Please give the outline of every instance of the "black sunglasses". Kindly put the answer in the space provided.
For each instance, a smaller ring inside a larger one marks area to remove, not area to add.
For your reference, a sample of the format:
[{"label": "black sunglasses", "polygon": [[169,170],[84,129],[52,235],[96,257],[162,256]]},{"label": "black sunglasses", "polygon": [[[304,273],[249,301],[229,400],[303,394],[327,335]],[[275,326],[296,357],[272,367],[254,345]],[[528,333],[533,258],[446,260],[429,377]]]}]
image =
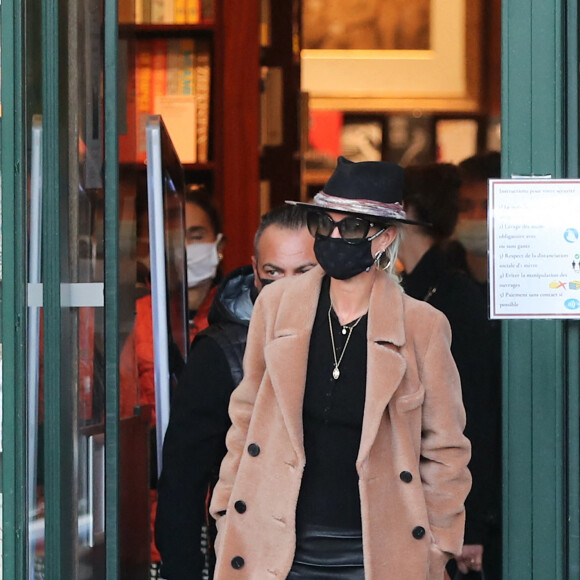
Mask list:
[{"label": "black sunglasses", "polygon": [[[371,241],[384,232],[388,227],[381,224],[376,224],[363,218],[352,216],[348,216],[337,222],[334,221],[328,214],[320,212],[310,211],[307,215],[307,226],[310,233],[313,237],[326,238],[330,237],[337,226],[340,234],[340,235],[345,242],[351,244],[357,244],[367,240]],[[371,228],[376,226],[380,228],[378,232],[367,238],[368,233]]]}]

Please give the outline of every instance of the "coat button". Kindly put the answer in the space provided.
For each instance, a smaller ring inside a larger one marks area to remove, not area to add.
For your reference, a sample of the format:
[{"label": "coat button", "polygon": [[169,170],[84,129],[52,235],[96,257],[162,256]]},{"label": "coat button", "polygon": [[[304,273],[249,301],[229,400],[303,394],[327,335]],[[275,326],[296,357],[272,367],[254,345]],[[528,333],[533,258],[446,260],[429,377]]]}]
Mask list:
[{"label": "coat button", "polygon": [[241,500],[239,500],[235,502],[234,507],[237,512],[241,514],[243,514],[247,509],[246,503]]},{"label": "coat button", "polygon": [[255,457],[259,455],[261,450],[260,449],[260,448],[256,443],[251,443],[248,447],[248,453],[253,457]]},{"label": "coat button", "polygon": [[414,538],[419,540],[423,538],[425,535],[425,530],[426,529],[421,526],[417,526],[412,530],[412,534]]},{"label": "coat button", "polygon": [[400,474],[400,478],[403,482],[408,483],[410,483],[411,482],[413,478],[412,474],[408,471],[402,471]]},{"label": "coat button", "polygon": [[235,556],[231,561],[231,565],[234,569],[238,570],[242,568],[245,564],[245,563],[244,559],[240,556]]}]

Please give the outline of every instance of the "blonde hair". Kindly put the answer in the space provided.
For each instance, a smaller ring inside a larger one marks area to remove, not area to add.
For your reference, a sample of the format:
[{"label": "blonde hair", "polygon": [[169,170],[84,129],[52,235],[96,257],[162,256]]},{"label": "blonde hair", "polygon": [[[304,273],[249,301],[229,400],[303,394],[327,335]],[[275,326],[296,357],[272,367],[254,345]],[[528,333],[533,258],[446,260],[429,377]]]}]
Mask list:
[{"label": "blonde hair", "polygon": [[389,223],[390,227],[396,228],[396,235],[392,242],[378,258],[375,264],[378,269],[383,270],[398,282],[400,282],[400,278],[396,272],[396,267],[399,249],[403,238],[403,229],[400,224],[394,223]]}]

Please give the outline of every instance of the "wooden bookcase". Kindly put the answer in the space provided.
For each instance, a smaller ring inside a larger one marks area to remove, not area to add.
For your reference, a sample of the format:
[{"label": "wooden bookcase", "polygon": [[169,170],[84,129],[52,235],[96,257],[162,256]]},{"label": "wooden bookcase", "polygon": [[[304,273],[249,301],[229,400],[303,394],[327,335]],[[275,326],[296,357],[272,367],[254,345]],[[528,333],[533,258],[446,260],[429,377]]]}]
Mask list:
[{"label": "wooden bookcase", "polygon": [[[227,245],[224,254],[224,270],[228,271],[243,264],[248,264],[253,251],[253,237],[260,218],[259,195],[259,119],[260,93],[259,0],[246,0],[242,3],[214,0],[215,19],[194,24],[150,24],[120,23],[120,39],[127,42],[126,56],[128,67],[126,84],[129,103],[136,94],[135,75],[138,42],[144,39],[170,39],[191,38],[208,42],[211,47],[211,65],[208,161],[184,164],[187,184],[203,183],[211,191],[223,217]],[[136,115],[127,105],[127,125],[133,120],[137,128]],[[144,171],[144,162],[137,162],[137,172]],[[135,142],[134,149],[136,162],[137,147]]]},{"label": "wooden bookcase", "polygon": [[268,193],[267,198],[271,207],[279,206],[287,199],[300,200],[301,144],[301,132],[302,126],[299,121],[303,113],[300,89],[300,0],[262,0],[261,69],[262,76],[261,137],[261,180]]}]

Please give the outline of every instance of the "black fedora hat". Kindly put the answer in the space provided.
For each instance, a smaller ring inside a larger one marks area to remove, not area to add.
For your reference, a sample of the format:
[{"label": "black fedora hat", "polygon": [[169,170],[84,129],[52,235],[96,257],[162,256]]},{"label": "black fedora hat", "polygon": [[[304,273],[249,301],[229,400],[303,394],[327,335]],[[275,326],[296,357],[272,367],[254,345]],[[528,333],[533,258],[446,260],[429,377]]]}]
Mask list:
[{"label": "black fedora hat", "polygon": [[315,195],[312,203],[286,201],[286,203],[302,206],[308,209],[353,214],[365,217],[372,217],[375,221],[388,222],[395,221],[405,223],[424,225],[412,220],[407,219],[402,205],[404,177],[404,169],[395,163],[379,161],[353,162],[342,156],[338,160],[336,168],[321,192]]}]

